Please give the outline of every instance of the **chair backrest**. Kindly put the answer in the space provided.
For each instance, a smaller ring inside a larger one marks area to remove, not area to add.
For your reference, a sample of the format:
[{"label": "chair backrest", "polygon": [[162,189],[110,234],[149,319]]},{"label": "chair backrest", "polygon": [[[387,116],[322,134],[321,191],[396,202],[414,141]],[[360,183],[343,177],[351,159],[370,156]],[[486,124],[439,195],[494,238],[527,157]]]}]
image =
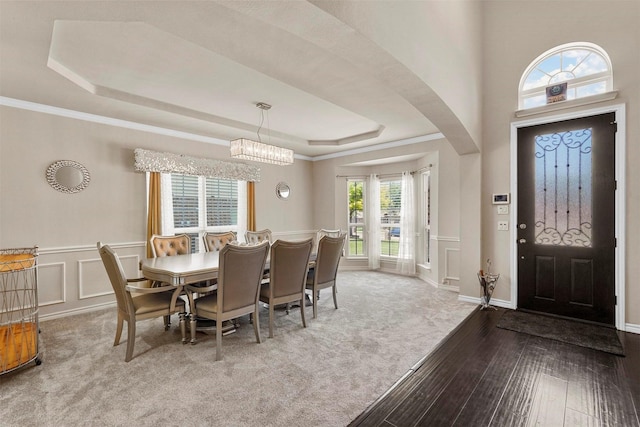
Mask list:
[{"label": "chair backrest", "polygon": [[316,234],[317,239],[318,243],[320,239],[325,236],[336,237],[340,237],[341,233],[343,232],[339,229],[334,230],[324,229],[319,229]]},{"label": "chair backrest", "polygon": [[339,237],[324,236],[319,240],[315,269],[315,273],[316,283],[325,283],[335,280],[346,237],[346,233],[342,233]]},{"label": "chair backrest", "polygon": [[310,239],[299,241],[288,241],[278,240],[271,246],[270,265],[270,290],[271,296],[276,298],[296,294],[304,292],[309,261],[314,239]]},{"label": "chair backrest", "polygon": [[220,250],[218,280],[218,305],[224,313],[258,303],[259,290],[264,271],[265,264],[270,247],[269,243],[265,242],[263,244],[246,246],[227,244]]},{"label": "chair backrest", "polygon": [[189,235],[185,234],[179,234],[181,235],[169,236],[153,235],[150,239],[150,243],[152,251],[153,257],[160,257],[177,255],[182,254],[189,254],[191,251],[191,240]]},{"label": "chair backrest", "polygon": [[203,235],[204,246],[206,252],[212,252],[219,251],[227,244],[236,240],[236,234],[230,231],[228,232],[217,233],[213,232],[205,232]]},{"label": "chair backrest", "polygon": [[321,229],[316,232],[316,237],[314,245],[314,251],[317,252],[318,244],[322,237],[327,236],[334,237],[338,237],[341,235],[342,231],[339,229],[334,230],[326,229]]},{"label": "chair backrest", "polygon": [[132,312],[133,306],[130,293],[126,291],[127,281],[123,268],[117,255],[110,246],[98,242],[97,247],[113,289],[116,297],[118,308],[128,314]]},{"label": "chair backrest", "polygon": [[245,231],[245,239],[247,243],[260,243],[264,241],[272,242],[272,232],[268,228],[263,230],[255,231]]}]

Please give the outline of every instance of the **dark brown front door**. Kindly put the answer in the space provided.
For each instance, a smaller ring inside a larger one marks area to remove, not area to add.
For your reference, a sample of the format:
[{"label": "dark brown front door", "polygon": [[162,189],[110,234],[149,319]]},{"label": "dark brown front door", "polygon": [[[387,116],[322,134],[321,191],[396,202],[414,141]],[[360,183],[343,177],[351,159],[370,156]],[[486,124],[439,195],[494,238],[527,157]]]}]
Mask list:
[{"label": "dark brown front door", "polygon": [[599,115],[518,129],[518,220],[517,224],[518,254],[518,308],[613,325],[615,319],[615,113]]}]

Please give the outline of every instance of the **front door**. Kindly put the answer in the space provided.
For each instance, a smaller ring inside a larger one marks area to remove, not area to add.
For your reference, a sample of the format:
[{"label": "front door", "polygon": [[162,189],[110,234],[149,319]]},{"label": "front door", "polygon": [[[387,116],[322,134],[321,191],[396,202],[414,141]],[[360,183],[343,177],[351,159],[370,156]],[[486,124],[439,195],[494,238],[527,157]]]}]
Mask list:
[{"label": "front door", "polygon": [[613,325],[615,320],[615,112],[599,115],[518,129],[518,209],[517,213],[518,267],[518,308]]}]

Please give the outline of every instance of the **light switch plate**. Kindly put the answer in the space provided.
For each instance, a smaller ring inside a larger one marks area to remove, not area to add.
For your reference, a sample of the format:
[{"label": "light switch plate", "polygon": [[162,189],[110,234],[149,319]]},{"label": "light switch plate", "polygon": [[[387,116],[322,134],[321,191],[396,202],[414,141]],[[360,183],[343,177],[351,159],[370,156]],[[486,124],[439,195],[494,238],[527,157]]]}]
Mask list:
[{"label": "light switch plate", "polygon": [[508,231],[509,228],[508,221],[498,221],[498,225],[497,229],[500,231]]},{"label": "light switch plate", "polygon": [[497,213],[500,215],[505,215],[509,214],[509,206],[507,205],[497,205]]}]

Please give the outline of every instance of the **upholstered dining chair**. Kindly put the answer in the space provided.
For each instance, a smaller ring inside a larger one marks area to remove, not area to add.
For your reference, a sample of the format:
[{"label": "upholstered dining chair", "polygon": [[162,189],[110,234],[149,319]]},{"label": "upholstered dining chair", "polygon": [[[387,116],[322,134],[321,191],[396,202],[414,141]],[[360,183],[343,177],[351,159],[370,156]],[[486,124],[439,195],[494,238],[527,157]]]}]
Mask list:
[{"label": "upholstered dining chair", "polygon": [[269,337],[273,338],[275,306],[281,304],[287,304],[287,314],[290,303],[300,301],[301,314],[303,327],[306,327],[305,311],[305,287],[309,261],[314,240],[310,238],[302,241],[288,241],[278,240],[271,246],[270,261],[270,278],[268,283],[262,285],[260,292],[260,301],[269,304]]},{"label": "upholstered dining chair", "polygon": [[253,324],[257,342],[261,342],[258,311],[259,307],[259,293],[261,281],[270,247],[266,241],[261,244],[241,246],[233,244],[226,244],[220,251],[217,289],[214,293],[195,299],[195,306],[196,318],[206,318],[216,321],[216,360],[222,360],[222,329],[224,321],[234,319],[249,314],[253,316]]},{"label": "upholstered dining chair", "polygon": [[161,317],[165,318],[165,330],[170,329],[168,320],[173,313],[180,313],[180,326],[184,342],[185,334],[185,302],[177,297],[175,286],[147,287],[137,286],[133,284],[148,281],[143,278],[127,279],[118,256],[110,246],[97,242],[97,247],[115,294],[117,303],[117,310],[118,316],[114,346],[119,345],[124,322],[127,321],[127,346],[125,359],[126,363],[132,359],[135,341],[136,329],[136,322],[140,320]]},{"label": "upholstered dining chair", "polygon": [[[152,251],[153,258],[186,254],[191,254],[191,239],[188,234],[168,235],[161,235],[153,234],[149,241]],[[190,304],[192,304],[193,296],[184,290],[182,294],[187,296]],[[204,282],[199,284],[201,286],[208,286],[209,283]],[[153,286],[160,286],[163,284],[158,283],[154,283]]]},{"label": "upholstered dining chair", "polygon": [[151,246],[152,252],[154,258],[159,257],[191,253],[191,239],[189,235],[185,234],[180,234],[178,235],[170,236],[152,235],[149,241]]},{"label": "upholstered dining chair", "polygon": [[267,241],[272,244],[272,233],[270,229],[265,229],[257,231],[245,231],[245,241],[249,244],[262,243],[260,242]]},{"label": "upholstered dining chair", "polygon": [[227,244],[231,242],[236,241],[236,235],[233,231],[219,233],[215,232],[205,232],[203,235],[204,247],[206,252],[210,252],[219,251]]},{"label": "upholstered dining chair", "polygon": [[346,237],[346,232],[337,237],[325,236],[320,239],[314,268],[309,271],[306,282],[306,289],[310,290],[312,294],[313,312],[313,318],[317,318],[317,303],[319,296],[319,290],[332,287],[334,304],[336,309],[338,308],[336,292],[336,277]]}]

